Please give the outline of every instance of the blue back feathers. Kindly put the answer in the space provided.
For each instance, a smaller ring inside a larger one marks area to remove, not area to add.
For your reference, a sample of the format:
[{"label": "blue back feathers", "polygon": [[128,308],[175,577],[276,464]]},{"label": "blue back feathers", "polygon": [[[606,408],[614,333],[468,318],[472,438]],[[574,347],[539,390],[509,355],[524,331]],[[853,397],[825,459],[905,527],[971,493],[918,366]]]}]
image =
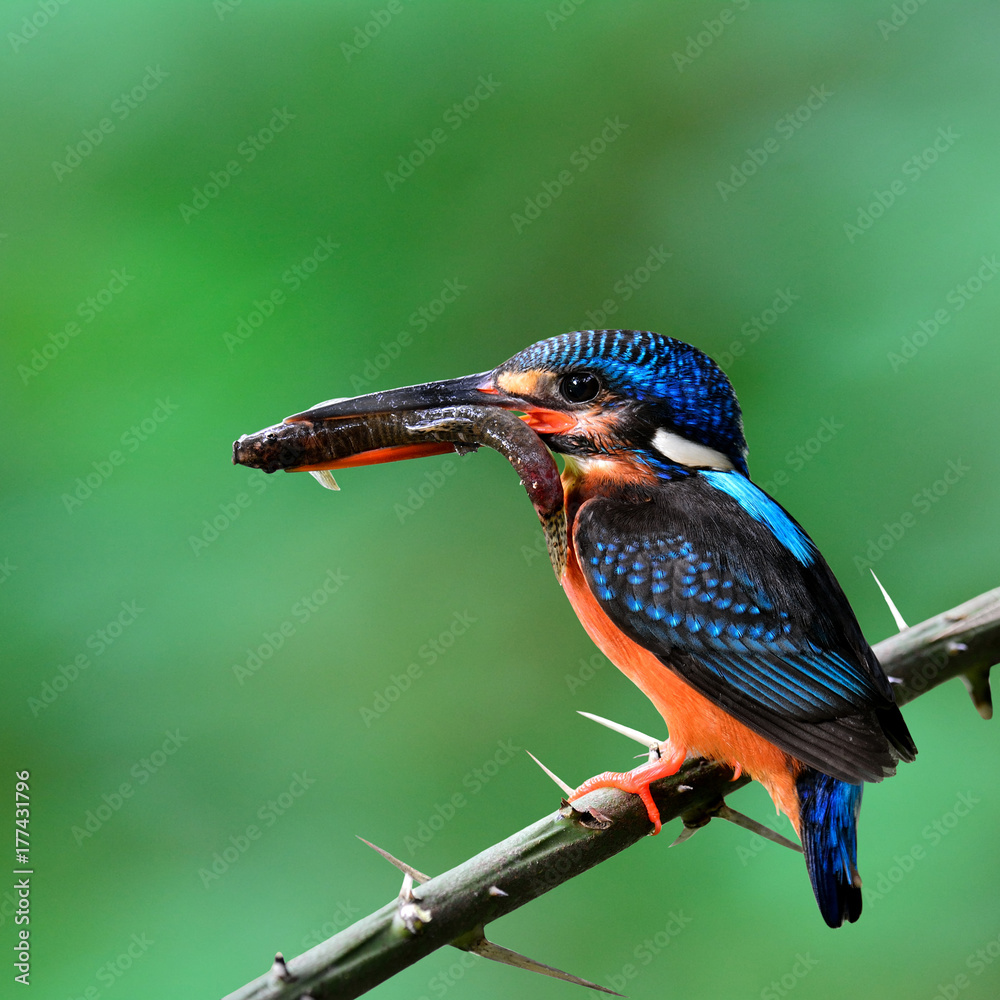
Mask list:
[{"label": "blue back feathers", "polygon": [[733,497],[747,513],[757,521],[767,526],[778,539],[801,564],[808,565],[813,561],[816,549],[810,539],[778,504],[746,478],[728,472],[716,471],[702,471],[701,475],[715,487]]}]

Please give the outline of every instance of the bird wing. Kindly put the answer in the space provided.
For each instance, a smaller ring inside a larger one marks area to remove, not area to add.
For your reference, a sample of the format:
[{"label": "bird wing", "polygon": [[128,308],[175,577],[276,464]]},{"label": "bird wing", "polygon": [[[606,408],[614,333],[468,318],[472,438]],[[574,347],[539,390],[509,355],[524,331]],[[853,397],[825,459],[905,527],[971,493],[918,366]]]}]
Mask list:
[{"label": "bird wing", "polygon": [[829,567],[801,528],[778,504],[743,477],[718,484],[718,478],[739,473],[700,473],[669,482],[646,493],[589,498],[574,518],[574,547],[590,590],[613,623],[723,710],[789,753],[817,769],[846,781],[877,780],[893,772],[897,758],[912,756],[913,745],[885,677]]}]

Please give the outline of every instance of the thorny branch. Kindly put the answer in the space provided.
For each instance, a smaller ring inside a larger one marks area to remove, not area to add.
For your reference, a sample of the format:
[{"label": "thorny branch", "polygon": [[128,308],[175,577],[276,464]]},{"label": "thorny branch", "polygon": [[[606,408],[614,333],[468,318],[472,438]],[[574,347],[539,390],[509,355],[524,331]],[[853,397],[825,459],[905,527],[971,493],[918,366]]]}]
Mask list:
[{"label": "thorny branch", "polygon": [[[286,963],[279,955],[269,972],[229,995],[225,1000],[295,1000],[357,997],[447,943],[491,958],[594,986],[529,961],[485,940],[484,926],[647,837],[651,826],[639,797],[604,788],[578,801],[577,808],[564,803],[560,809],[446,873],[431,879],[409,868],[399,897],[331,938]],[[981,716],[992,717],[988,669],[1000,660],[1000,591],[999,587],[888,638],[874,647],[879,659],[895,686],[900,705],[953,678],[961,676]],[[731,771],[724,766],[693,759],[678,774],[651,787],[664,823],[681,816],[687,831],[707,824],[713,816],[738,817],[725,805],[724,796],[748,783],[746,776],[733,781]]]}]

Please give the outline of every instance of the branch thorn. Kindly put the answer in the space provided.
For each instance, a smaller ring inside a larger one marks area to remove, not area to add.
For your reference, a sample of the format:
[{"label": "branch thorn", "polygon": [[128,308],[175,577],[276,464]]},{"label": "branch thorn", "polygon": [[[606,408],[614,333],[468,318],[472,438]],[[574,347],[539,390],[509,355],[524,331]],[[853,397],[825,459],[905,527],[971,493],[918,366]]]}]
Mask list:
[{"label": "branch thorn", "polygon": [[411,876],[414,881],[421,883],[429,881],[432,877],[417,870],[408,864],[396,858],[388,852],[369,841],[359,835],[356,835],[358,839],[374,850],[398,869],[402,872]]},{"label": "branch thorn", "polygon": [[672,847],[677,846],[689,839],[697,832],[701,829],[701,825],[691,826],[685,824],[677,838],[670,844],[667,846]]},{"label": "branch thorn", "polygon": [[875,573],[873,569],[869,569],[884,598],[893,617],[895,623],[899,631],[902,631],[908,627],[900,612]]},{"label": "branch thorn", "polygon": [[296,977],[291,973],[281,951],[276,953],[270,972],[273,978],[281,982],[290,983],[295,981]]},{"label": "branch thorn", "polygon": [[992,695],[990,685],[990,667],[977,666],[967,671],[960,676],[968,691],[975,707],[983,719],[991,719],[993,714]]},{"label": "branch thorn", "polygon": [[433,919],[430,911],[420,906],[412,891],[413,877],[407,872],[404,876],[398,899],[399,905],[397,911],[398,917],[410,934],[416,935],[423,927]]},{"label": "branch thorn", "polygon": [[561,779],[529,751],[526,751],[528,754],[548,776],[567,796],[571,796],[575,790]]},{"label": "branch thorn", "polygon": [[654,746],[658,747],[662,741],[627,726],[585,711],[578,711],[579,714],[639,743],[647,749]]},{"label": "branch thorn", "polygon": [[607,994],[618,996],[623,996],[612,990],[529,958],[521,954],[489,941],[485,937],[484,929],[482,925],[450,943],[455,947],[499,963],[523,969],[582,986]]},{"label": "branch thorn", "polygon": [[763,824],[733,809],[723,802],[715,814],[721,818],[753,832],[766,839],[799,853],[803,853],[802,847]]}]

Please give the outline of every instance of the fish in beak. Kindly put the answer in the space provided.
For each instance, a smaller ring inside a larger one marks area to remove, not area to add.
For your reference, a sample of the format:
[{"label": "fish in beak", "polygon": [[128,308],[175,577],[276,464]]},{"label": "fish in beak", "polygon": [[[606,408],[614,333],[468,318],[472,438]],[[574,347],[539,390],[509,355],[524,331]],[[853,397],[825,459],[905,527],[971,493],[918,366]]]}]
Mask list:
[{"label": "fish in beak", "polygon": [[492,373],[327,401],[251,435],[244,435],[233,444],[233,463],[271,471],[308,471],[327,488],[338,489],[330,470],[454,452],[464,453],[484,445],[499,451],[517,471],[543,526],[553,567],[559,579],[564,572],[567,554],[566,519],[562,484],[552,455],[528,420],[521,420],[514,411],[529,411],[530,403],[495,388]]}]

